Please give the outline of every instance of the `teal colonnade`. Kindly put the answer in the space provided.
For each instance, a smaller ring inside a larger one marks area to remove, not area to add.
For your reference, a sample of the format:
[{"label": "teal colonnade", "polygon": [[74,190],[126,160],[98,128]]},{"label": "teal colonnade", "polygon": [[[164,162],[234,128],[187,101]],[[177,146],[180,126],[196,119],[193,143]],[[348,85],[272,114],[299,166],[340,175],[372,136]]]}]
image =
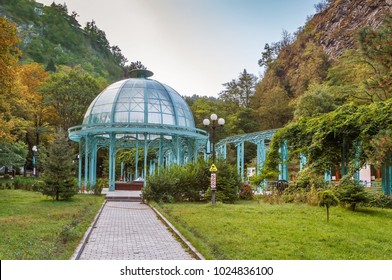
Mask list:
[{"label": "teal colonnade", "polygon": [[[218,142],[216,146],[217,156],[226,160],[227,154],[227,145],[231,144],[236,148],[237,171],[243,181],[245,181],[245,166],[244,162],[245,150],[245,143],[249,142],[257,145],[257,153],[256,157],[257,165],[256,170],[258,173],[264,165],[266,158],[266,154],[272,137],[276,130],[269,130],[258,132],[233,136],[224,139]],[[289,146],[286,140],[280,144],[279,151],[280,156],[279,167],[279,180],[289,180]],[[390,156],[386,163],[381,167],[382,179],[382,192],[390,196],[392,193],[392,156]],[[342,175],[347,175],[349,163],[348,154],[349,143],[343,142],[341,149],[341,160],[340,167]],[[359,180],[360,176],[360,153],[361,143],[352,143],[355,150],[355,158],[353,162],[355,170],[353,177],[354,179]],[[305,154],[301,153],[299,158],[300,170],[303,170],[306,166],[307,162],[307,158]],[[330,168],[324,172],[324,178],[326,181],[331,182],[332,176]]]}]

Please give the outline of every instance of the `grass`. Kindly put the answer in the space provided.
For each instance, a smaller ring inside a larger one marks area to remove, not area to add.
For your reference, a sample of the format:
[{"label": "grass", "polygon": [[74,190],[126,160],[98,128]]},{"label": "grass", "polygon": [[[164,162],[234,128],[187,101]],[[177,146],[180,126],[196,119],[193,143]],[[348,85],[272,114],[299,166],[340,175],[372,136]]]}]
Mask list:
[{"label": "grass", "polygon": [[82,195],[76,195],[69,201],[54,201],[50,198],[48,198],[39,193],[19,190],[0,190],[0,259],[19,259],[17,260],[26,259],[43,260],[52,259],[69,259],[104,201],[104,196]]},{"label": "grass", "polygon": [[392,209],[359,209],[356,213],[340,207],[331,207],[330,212],[330,222],[326,223],[326,212],[324,208],[302,204],[284,204],[274,205],[252,201],[233,204],[218,204],[214,207],[209,204],[191,203],[186,203],[155,205],[207,259],[240,259],[303,260],[361,260],[365,259],[388,260],[392,259]]}]

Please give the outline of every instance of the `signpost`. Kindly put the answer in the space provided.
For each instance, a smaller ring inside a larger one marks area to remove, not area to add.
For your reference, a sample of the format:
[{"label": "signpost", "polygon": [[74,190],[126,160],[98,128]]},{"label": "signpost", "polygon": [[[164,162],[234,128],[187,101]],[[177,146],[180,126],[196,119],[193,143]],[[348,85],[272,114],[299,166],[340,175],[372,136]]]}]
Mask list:
[{"label": "signpost", "polygon": [[217,169],[215,165],[216,164],[212,164],[209,170],[211,173],[211,182],[212,198],[212,205],[215,205],[216,189],[216,175]]}]

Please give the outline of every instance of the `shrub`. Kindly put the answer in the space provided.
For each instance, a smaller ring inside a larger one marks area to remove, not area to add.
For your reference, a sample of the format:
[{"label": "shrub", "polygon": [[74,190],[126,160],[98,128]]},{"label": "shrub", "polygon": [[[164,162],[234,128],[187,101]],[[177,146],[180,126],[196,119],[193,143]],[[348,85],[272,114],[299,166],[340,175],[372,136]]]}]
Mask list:
[{"label": "shrub", "polygon": [[158,202],[162,201],[164,197],[166,197],[172,193],[175,185],[174,178],[170,175],[169,171],[175,167],[171,167],[170,169],[160,169],[155,175],[149,176],[146,186],[142,190],[143,198],[147,200],[147,201],[154,200]]},{"label": "shrub", "polygon": [[94,195],[101,195],[103,189],[107,184],[107,180],[104,178],[99,178],[96,183],[93,187],[93,191]]},{"label": "shrub", "polygon": [[44,184],[44,182],[36,178],[19,177],[15,177],[14,182],[13,180],[14,188],[16,189],[20,189],[28,191],[40,191],[42,188]]},{"label": "shrub", "polygon": [[314,185],[312,185],[309,192],[307,192],[307,197],[306,195],[307,200],[307,204],[312,205],[314,206],[319,205],[320,201],[320,197],[319,193]]},{"label": "shrub", "polygon": [[[236,168],[230,165],[224,160],[219,160],[216,164],[218,170],[217,173],[216,185],[217,187],[216,196],[216,200],[226,203],[234,203],[239,197],[238,193],[240,189],[241,183],[240,177],[238,176]],[[210,195],[206,196],[209,200],[211,198]]]},{"label": "shrub", "polygon": [[247,184],[243,184],[245,185],[242,185],[241,190],[239,195],[240,199],[247,200],[251,200],[253,197],[253,191],[251,186]]},{"label": "shrub", "polygon": [[392,208],[392,196],[388,196],[383,193],[369,193],[368,196],[369,200],[366,206],[372,207],[383,208]]},{"label": "shrub", "polygon": [[347,176],[343,177],[336,189],[336,194],[338,198],[343,205],[349,205],[350,209],[353,211],[355,211],[357,204],[362,203],[366,203],[370,200],[369,199],[368,195],[364,188],[365,187],[358,182],[360,181],[354,180],[352,179]]},{"label": "shrub", "polygon": [[316,190],[322,189],[326,189],[328,185],[323,176],[321,176],[316,173],[308,168],[305,168],[305,169],[298,173],[298,175],[296,183],[296,187],[305,189],[309,192],[311,188],[313,185]]},{"label": "shrub", "polygon": [[339,201],[338,199],[333,192],[334,191],[329,190],[325,190],[320,192],[319,193],[319,197],[320,203],[319,201],[319,206],[324,207],[324,206],[326,207],[327,221],[328,223],[329,221],[329,209],[331,206],[335,206],[338,205]]},{"label": "shrub", "polygon": [[[196,201],[211,198],[211,191],[209,190],[210,180],[209,163],[203,160],[196,161],[182,166],[174,165],[169,168],[160,170],[148,178],[146,186],[142,190],[143,196],[147,201],[154,200],[158,202],[185,201]],[[240,182],[236,170],[229,165],[220,161],[217,165],[219,171],[217,173],[217,184],[216,201],[233,202],[238,198],[238,193]]]}]

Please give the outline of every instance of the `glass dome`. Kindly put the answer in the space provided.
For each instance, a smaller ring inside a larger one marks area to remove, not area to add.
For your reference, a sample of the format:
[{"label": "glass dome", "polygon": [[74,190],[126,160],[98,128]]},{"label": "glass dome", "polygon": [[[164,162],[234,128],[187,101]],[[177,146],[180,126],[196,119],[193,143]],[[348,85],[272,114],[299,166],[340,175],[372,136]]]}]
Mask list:
[{"label": "glass dome", "polygon": [[172,88],[155,80],[140,77],[138,78],[131,78],[114,83],[101,92],[90,105],[84,117],[83,125],[90,127],[96,124],[146,124],[169,125],[190,128],[195,128],[193,116],[185,100]]}]

